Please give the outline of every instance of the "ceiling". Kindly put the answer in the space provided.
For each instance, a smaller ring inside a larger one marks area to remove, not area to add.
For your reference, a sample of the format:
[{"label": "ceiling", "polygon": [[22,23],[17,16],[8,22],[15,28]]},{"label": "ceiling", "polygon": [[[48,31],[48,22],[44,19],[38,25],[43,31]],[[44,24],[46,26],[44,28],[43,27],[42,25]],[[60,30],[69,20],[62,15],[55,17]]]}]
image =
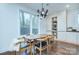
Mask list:
[{"label": "ceiling", "polygon": [[[66,9],[66,5],[70,5],[69,9],[72,9],[79,8],[79,3],[48,3],[47,7],[45,2],[44,4],[44,8],[48,9],[48,15],[62,11]],[[42,8],[42,4],[40,3],[20,3],[19,5],[25,6],[27,8],[31,9],[36,12],[37,12],[37,9],[41,9]]]}]

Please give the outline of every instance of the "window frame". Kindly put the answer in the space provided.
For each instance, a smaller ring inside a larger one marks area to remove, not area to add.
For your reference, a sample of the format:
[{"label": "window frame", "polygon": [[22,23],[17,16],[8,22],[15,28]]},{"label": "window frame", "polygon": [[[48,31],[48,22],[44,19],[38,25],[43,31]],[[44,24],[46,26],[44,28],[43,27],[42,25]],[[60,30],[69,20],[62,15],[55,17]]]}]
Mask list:
[{"label": "window frame", "polygon": [[[24,13],[27,13],[30,14],[32,16],[32,15],[36,16],[35,14],[32,14],[33,13],[27,12],[27,11],[19,10],[19,13],[22,13],[22,16],[19,15],[20,18],[20,35],[23,35],[21,34],[21,20],[24,18],[24,15],[23,15]],[[29,33],[30,35],[34,35],[34,34],[32,33],[33,31],[32,29],[33,27],[32,27],[32,23],[34,23],[32,22],[33,19],[30,20],[30,33]],[[38,33],[37,34],[40,34],[40,18],[38,17]],[[25,36],[26,34],[24,34]],[[36,34],[35,35],[36,35]]]}]

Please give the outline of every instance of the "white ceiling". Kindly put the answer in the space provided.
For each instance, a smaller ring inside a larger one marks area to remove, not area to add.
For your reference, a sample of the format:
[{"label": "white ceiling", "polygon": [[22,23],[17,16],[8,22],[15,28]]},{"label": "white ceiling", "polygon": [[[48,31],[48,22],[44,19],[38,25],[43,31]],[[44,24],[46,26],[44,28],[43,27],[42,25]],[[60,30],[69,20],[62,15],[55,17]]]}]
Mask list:
[{"label": "white ceiling", "polygon": [[[45,2],[44,4],[44,8],[47,8],[48,9],[48,13],[49,15],[55,13],[62,11],[66,9],[66,5],[70,5],[69,9],[79,8],[79,3],[48,3],[48,5],[47,7]],[[42,6],[41,3],[20,3],[19,5],[25,6],[27,8],[34,10],[36,13],[37,11],[37,9],[41,9]]]}]

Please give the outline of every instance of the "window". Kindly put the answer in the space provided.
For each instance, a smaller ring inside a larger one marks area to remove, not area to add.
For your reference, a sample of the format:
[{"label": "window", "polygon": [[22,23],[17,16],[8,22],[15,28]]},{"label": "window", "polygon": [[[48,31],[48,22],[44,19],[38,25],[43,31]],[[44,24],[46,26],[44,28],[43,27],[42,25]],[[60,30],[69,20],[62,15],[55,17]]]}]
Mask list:
[{"label": "window", "polygon": [[33,35],[38,34],[38,28],[39,22],[38,21],[38,17],[29,13],[21,11],[20,12],[20,34],[22,35],[26,35],[35,34]]},{"label": "window", "polygon": [[32,21],[32,34],[38,34],[38,25],[39,21],[38,23],[38,18],[35,16],[33,16]]}]

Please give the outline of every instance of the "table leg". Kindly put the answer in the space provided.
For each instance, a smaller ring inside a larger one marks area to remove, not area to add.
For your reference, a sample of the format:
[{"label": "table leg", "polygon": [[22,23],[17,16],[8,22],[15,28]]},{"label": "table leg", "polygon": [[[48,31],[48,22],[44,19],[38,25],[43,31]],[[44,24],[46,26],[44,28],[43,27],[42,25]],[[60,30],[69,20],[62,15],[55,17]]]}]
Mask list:
[{"label": "table leg", "polygon": [[21,42],[19,45],[19,54],[21,54]]},{"label": "table leg", "polygon": [[47,39],[47,55],[48,53],[48,46],[49,48],[48,44],[49,46],[49,41]]},{"label": "table leg", "polygon": [[32,56],[32,42],[31,45],[30,52]]},{"label": "table leg", "polygon": [[42,46],[41,40],[40,42],[40,56],[42,54],[41,50]]},{"label": "table leg", "polygon": [[35,51],[35,47],[33,43],[32,46],[32,52],[34,56]]}]

